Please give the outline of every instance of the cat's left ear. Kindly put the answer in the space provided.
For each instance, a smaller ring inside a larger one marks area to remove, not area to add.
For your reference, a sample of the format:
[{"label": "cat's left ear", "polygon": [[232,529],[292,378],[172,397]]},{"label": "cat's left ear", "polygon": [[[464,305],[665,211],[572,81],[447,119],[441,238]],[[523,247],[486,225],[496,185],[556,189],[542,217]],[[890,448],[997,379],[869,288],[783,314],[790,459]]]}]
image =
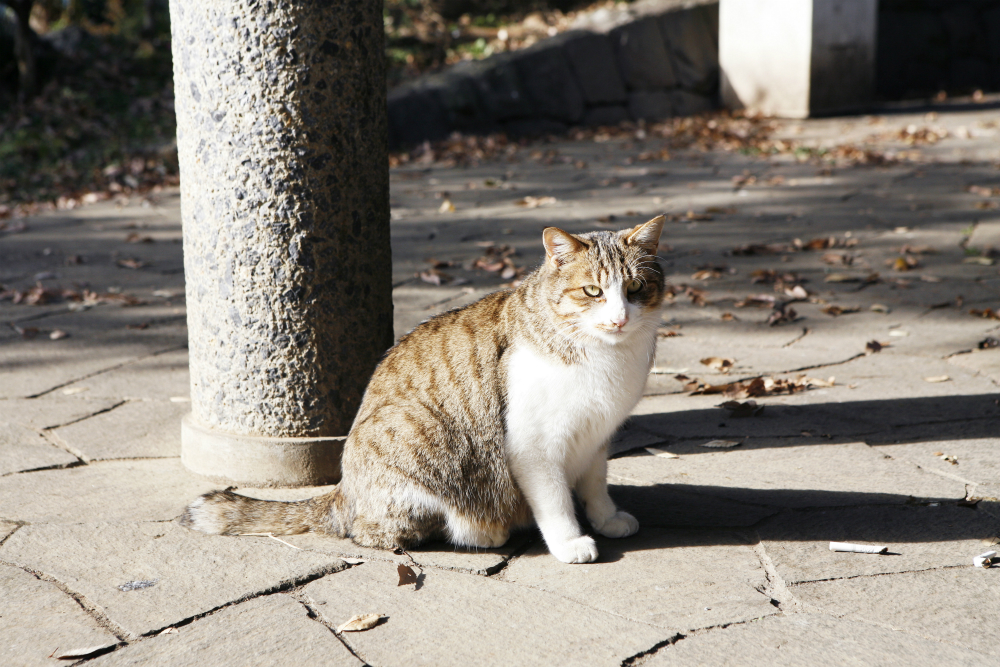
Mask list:
[{"label": "cat's left ear", "polygon": [[643,248],[649,255],[655,255],[657,252],[659,241],[665,219],[664,215],[660,215],[647,222],[634,228],[627,233],[626,238],[626,242],[631,245],[637,245]]}]

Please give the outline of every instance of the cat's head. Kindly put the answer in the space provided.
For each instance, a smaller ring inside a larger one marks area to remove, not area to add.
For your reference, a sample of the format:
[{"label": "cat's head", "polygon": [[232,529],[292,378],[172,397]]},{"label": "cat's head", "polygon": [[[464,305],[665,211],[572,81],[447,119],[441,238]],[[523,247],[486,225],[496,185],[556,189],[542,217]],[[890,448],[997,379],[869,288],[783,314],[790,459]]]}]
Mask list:
[{"label": "cat's head", "polygon": [[662,215],[636,227],[616,232],[599,231],[575,235],[554,227],[546,228],[542,234],[547,257],[542,272],[548,298],[561,330],[567,338],[583,342],[585,337],[617,345],[639,330],[655,327],[664,287],[663,273],[656,259],[656,253],[664,219]]}]

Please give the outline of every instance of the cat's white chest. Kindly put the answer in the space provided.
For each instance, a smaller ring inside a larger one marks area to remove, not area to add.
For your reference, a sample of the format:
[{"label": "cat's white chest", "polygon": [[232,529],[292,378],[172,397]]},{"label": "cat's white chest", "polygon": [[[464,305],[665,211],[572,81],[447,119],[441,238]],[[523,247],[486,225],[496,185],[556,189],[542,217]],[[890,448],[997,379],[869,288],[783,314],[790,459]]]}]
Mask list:
[{"label": "cat's white chest", "polygon": [[642,338],[615,346],[604,346],[588,352],[588,360],[584,363],[568,365],[528,347],[513,348],[508,359],[508,405],[506,418],[508,451],[513,455],[543,458],[560,464],[571,481],[580,475],[598,450],[626,418],[640,398],[652,360],[652,343]]}]

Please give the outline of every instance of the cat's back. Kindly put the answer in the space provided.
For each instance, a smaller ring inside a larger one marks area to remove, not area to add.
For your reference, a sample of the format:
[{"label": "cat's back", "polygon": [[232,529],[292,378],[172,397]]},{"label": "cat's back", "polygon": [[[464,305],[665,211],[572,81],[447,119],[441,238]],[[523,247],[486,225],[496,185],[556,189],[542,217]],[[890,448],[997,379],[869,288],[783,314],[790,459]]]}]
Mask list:
[{"label": "cat's back", "polygon": [[505,382],[502,358],[510,346],[513,335],[508,303],[513,292],[506,290],[490,294],[473,303],[438,315],[420,324],[401,338],[380,363],[370,382],[357,421],[361,422],[381,408],[418,402],[445,413],[468,418],[501,409]]}]

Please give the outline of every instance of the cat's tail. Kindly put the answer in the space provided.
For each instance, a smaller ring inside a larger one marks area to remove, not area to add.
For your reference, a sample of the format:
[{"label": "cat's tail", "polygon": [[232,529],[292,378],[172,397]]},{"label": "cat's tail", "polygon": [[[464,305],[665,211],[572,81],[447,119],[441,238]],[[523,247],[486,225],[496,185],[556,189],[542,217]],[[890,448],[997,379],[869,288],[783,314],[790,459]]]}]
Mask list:
[{"label": "cat's tail", "polygon": [[185,510],[180,520],[181,525],[206,533],[232,535],[256,533],[261,534],[286,535],[304,533],[312,530],[340,536],[345,536],[345,502],[339,487],[326,494],[305,500],[292,502],[260,500],[232,493],[231,487],[224,490],[207,493],[194,500]]}]

